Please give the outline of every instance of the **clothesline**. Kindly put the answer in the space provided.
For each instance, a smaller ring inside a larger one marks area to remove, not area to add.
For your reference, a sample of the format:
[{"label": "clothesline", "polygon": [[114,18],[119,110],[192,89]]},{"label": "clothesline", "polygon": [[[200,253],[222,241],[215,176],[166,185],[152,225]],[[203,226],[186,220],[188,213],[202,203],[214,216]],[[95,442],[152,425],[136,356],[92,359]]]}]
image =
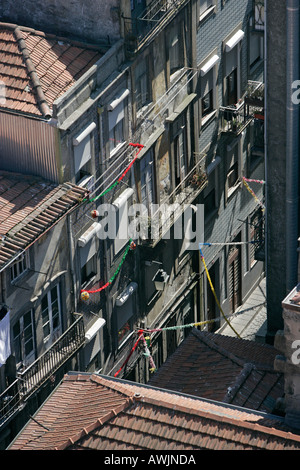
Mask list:
[{"label": "clothesline", "polygon": [[140,152],[144,146],[142,144],[136,143],[129,143],[130,146],[135,147],[139,149],[134,158],[130,163],[126,169],[117,180],[106,189],[99,195],[95,197],[90,199],[86,199],[85,201],[90,202],[92,202],[100,198],[109,192],[119,184],[131,168],[138,157],[138,156]]},{"label": "clothesline", "polygon": [[101,291],[107,288],[114,280],[120,270],[121,267],[124,262],[127,255],[130,250],[134,250],[136,246],[134,242],[130,239],[125,251],[119,264],[116,270],[107,283],[100,287],[100,288],[92,290],[82,289],[81,292],[81,299],[84,300],[88,300],[89,298],[89,294],[91,293],[93,294]]}]

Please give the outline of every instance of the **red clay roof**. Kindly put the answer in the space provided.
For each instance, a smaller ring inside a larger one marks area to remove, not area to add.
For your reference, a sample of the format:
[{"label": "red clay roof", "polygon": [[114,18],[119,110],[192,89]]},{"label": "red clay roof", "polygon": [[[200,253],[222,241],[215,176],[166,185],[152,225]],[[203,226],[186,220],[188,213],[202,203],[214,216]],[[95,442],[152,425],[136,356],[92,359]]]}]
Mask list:
[{"label": "red clay roof", "polygon": [[56,185],[39,177],[8,172],[0,171],[0,269],[4,266],[19,252],[25,249],[37,239],[42,234],[51,227],[69,210],[77,204],[86,194],[86,190],[70,183],[66,183],[61,185]]},{"label": "red clay roof", "polygon": [[152,377],[149,383],[154,386],[220,401],[266,412],[274,412],[277,399],[282,397],[284,393],[284,381],[283,374],[274,371],[273,365],[275,357],[279,352],[272,346],[218,334],[193,329],[190,334]]},{"label": "red clay roof", "polygon": [[272,417],[259,412],[252,412],[231,406],[186,395],[178,394],[113,378],[92,374],[70,373],[63,381],[10,445],[8,450],[72,450],[83,449],[106,450],[161,450],[176,451],[210,449],[231,450],[255,450],[259,449],[272,450],[289,450],[300,449],[300,436],[286,431],[280,418]]},{"label": "red clay roof", "polygon": [[6,90],[6,98],[5,103],[1,104],[1,108],[42,117],[50,117],[52,109],[53,102],[71,87],[102,55],[97,49],[67,40],[62,40],[55,36],[31,29],[4,23],[0,23],[0,81],[4,82]]}]

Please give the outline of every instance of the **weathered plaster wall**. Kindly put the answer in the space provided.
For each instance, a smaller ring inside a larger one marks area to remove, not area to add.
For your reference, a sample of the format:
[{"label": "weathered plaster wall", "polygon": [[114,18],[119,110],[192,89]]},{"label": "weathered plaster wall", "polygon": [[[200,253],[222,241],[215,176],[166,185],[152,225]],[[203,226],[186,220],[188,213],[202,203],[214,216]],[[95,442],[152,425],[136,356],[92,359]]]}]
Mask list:
[{"label": "weathered plaster wall", "polygon": [[1,21],[13,22],[25,26],[34,27],[43,31],[59,34],[65,36],[71,36],[83,39],[89,41],[100,41],[109,39],[113,41],[120,37],[120,13],[119,8],[120,0],[46,0],[42,1],[28,0],[7,0],[4,2],[0,2],[0,17]]}]

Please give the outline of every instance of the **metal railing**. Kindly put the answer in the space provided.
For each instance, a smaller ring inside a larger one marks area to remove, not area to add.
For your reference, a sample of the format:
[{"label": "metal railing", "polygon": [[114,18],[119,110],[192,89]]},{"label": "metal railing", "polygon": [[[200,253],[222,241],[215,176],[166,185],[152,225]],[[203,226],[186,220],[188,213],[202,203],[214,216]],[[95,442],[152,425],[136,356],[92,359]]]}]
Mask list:
[{"label": "metal railing", "polygon": [[248,81],[247,89],[241,100],[236,104],[225,106],[220,106],[220,112],[221,128],[222,132],[228,132],[237,135],[239,135],[252,120],[257,112],[262,113],[264,106],[264,85],[262,82]]},{"label": "metal railing", "polygon": [[161,204],[157,210],[151,214],[150,214],[148,238],[143,240],[143,244],[154,246],[168,231],[176,221],[183,213],[187,206],[191,205],[208,184],[208,179],[205,167],[206,155],[202,155],[202,156],[193,167],[180,182],[170,194],[166,195],[166,198],[162,200]]},{"label": "metal railing", "polygon": [[131,51],[133,52],[146,43],[148,39],[153,38],[161,29],[169,21],[176,15],[180,7],[189,2],[189,0],[152,0],[142,14],[136,18],[123,17],[124,24],[125,40],[130,43]]},{"label": "metal railing", "polygon": [[83,346],[85,340],[84,321],[81,315],[58,339],[52,346],[25,370],[18,374],[17,378],[5,391],[0,394],[0,428],[11,415],[16,411],[20,409],[24,406],[26,400],[44,384],[47,380],[51,378],[55,372]]},{"label": "metal railing", "polygon": [[222,132],[226,132],[234,134],[239,135],[250,122],[253,118],[247,113],[246,102],[242,101],[236,104],[225,106],[220,106],[219,110],[220,112],[221,126]]}]

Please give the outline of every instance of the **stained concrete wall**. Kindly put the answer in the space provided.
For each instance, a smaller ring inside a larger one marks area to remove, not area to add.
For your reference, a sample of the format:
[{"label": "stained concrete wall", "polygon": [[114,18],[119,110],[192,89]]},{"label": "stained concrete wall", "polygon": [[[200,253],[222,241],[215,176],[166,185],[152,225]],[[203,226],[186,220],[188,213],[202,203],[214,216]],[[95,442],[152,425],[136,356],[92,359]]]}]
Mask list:
[{"label": "stained concrete wall", "polygon": [[113,42],[120,37],[120,12],[121,0],[41,0],[37,1],[33,0],[5,0],[5,2],[0,2],[0,17],[1,21],[12,22],[20,25],[32,27],[43,31],[82,39],[93,42],[98,41],[109,40]]}]

